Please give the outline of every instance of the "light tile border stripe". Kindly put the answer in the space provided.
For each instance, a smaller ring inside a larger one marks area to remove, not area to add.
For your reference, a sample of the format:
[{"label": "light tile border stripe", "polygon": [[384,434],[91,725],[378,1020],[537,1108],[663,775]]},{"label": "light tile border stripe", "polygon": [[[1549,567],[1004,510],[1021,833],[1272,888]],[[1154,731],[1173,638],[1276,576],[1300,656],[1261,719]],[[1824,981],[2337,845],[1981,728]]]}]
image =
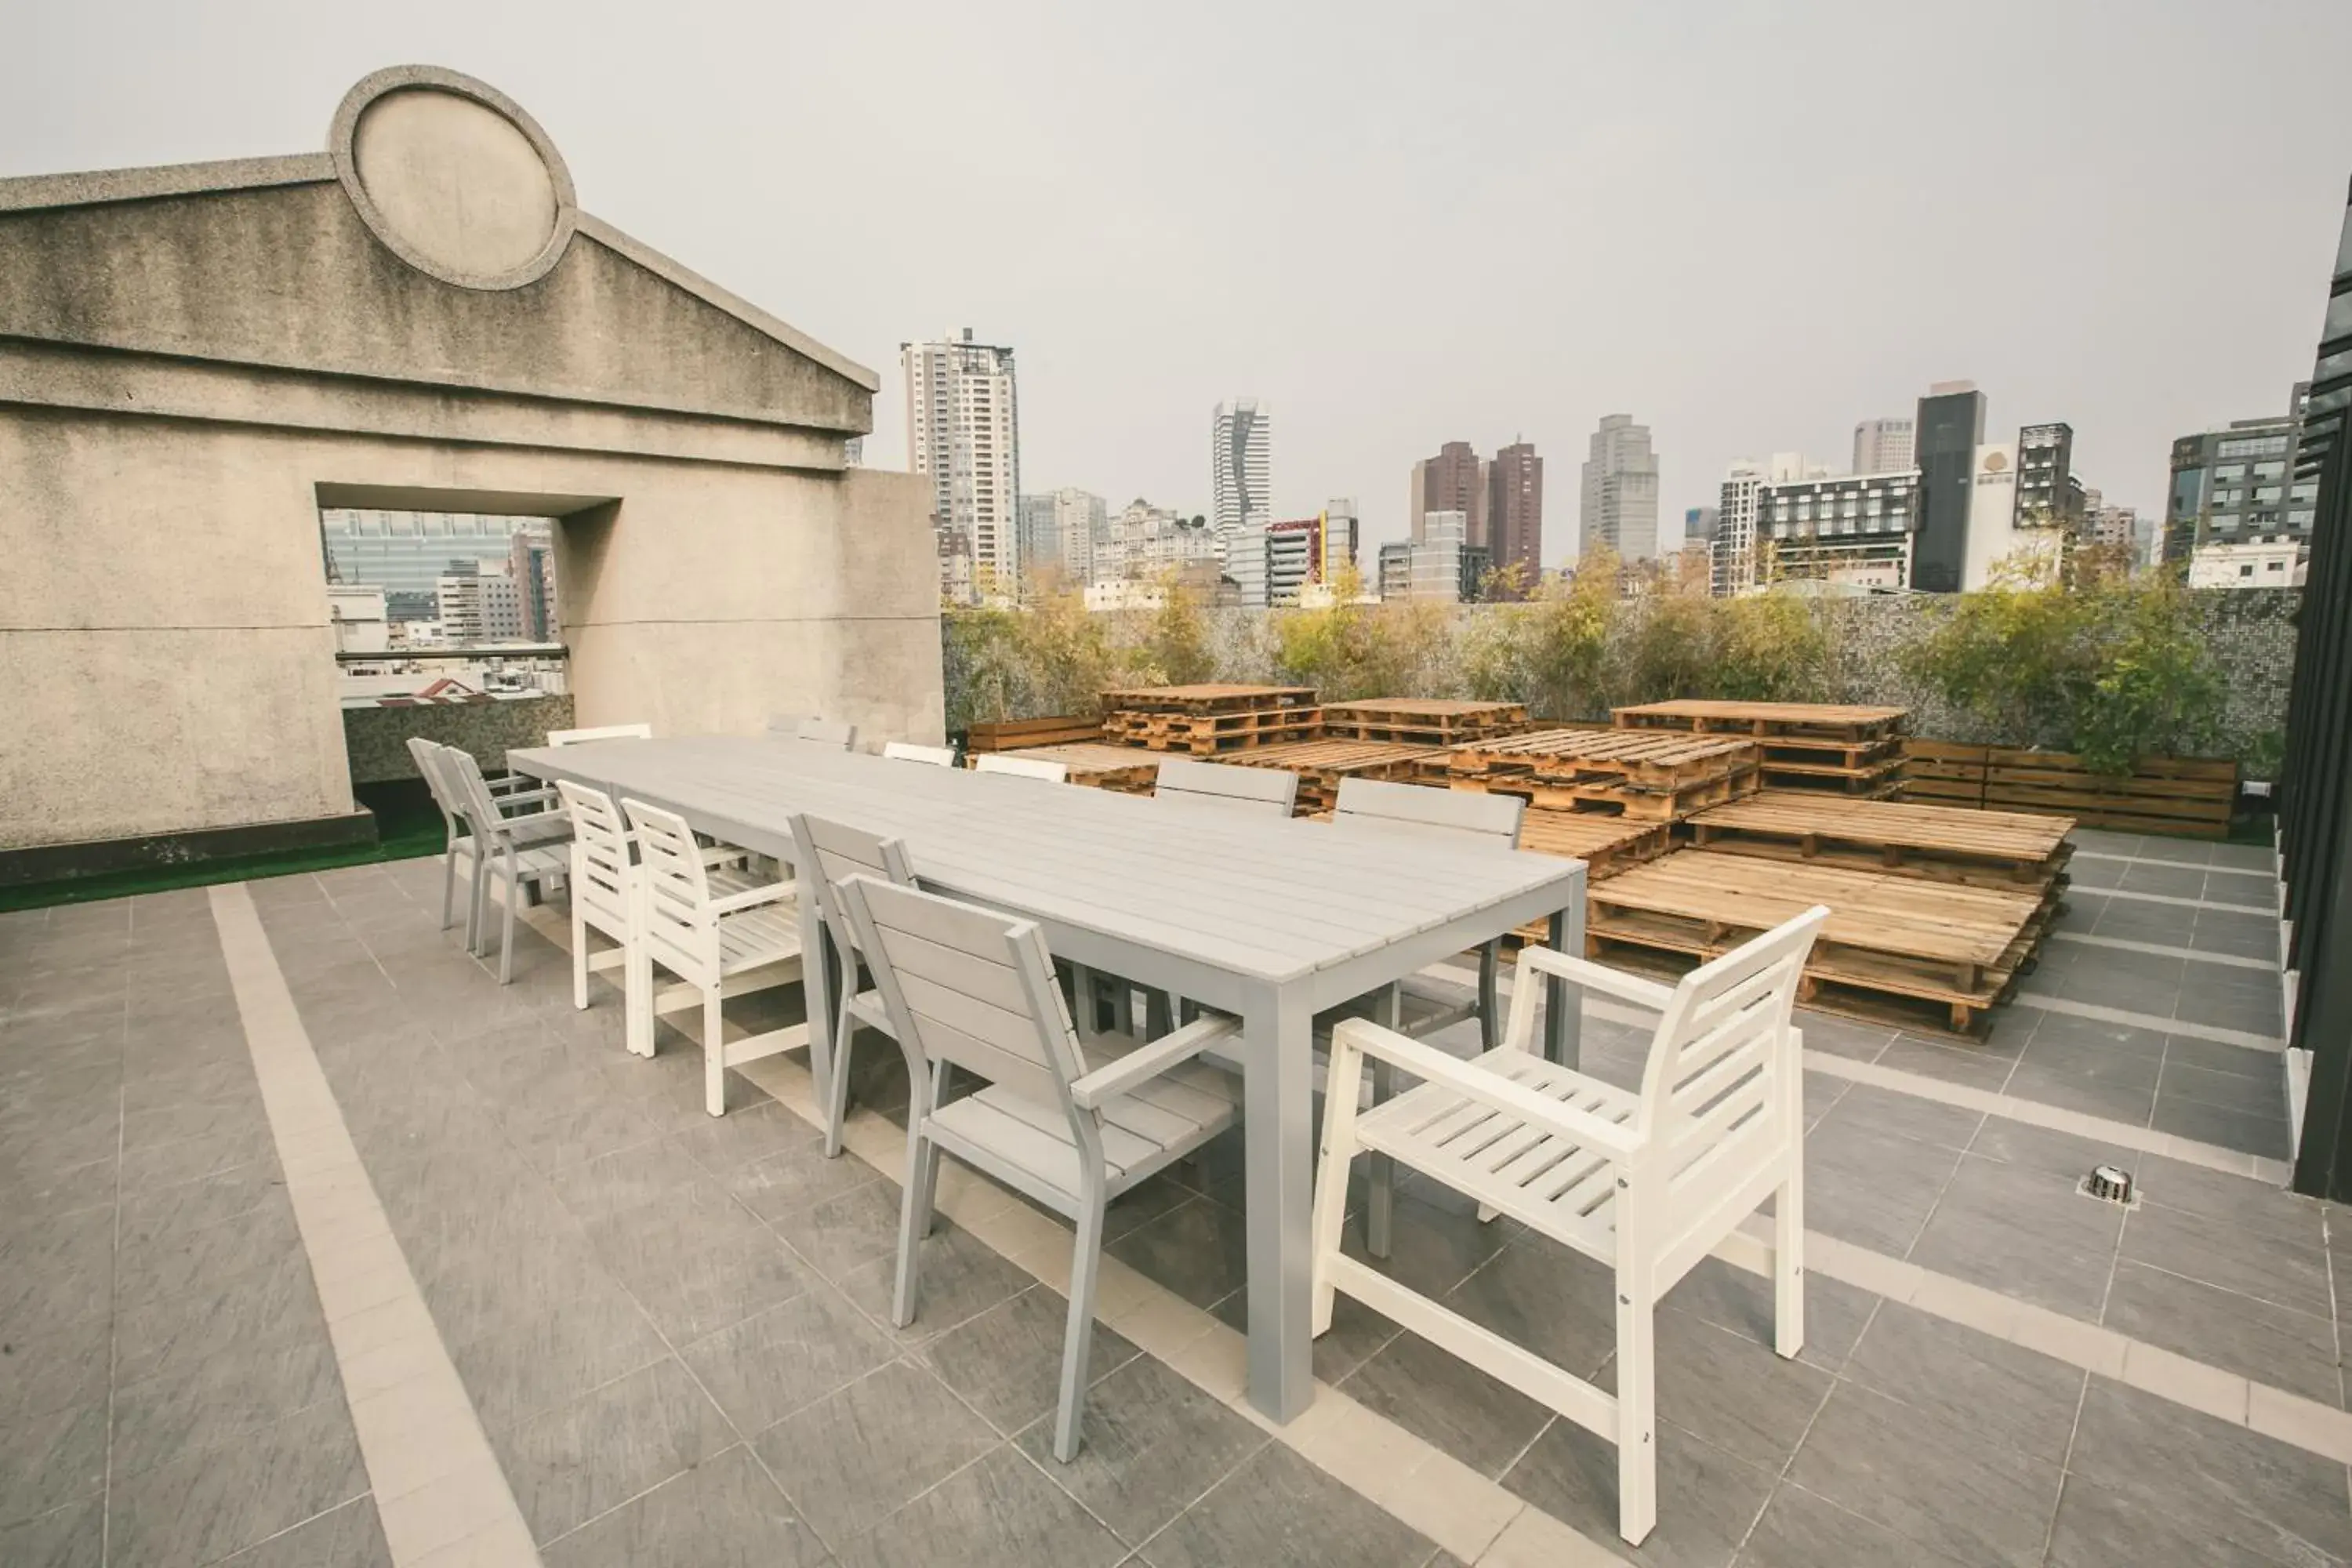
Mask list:
[{"label": "light tile border stripe", "polygon": [[[2352,1415],[2062,1313],[1809,1229],[1805,1236],[1806,1265],[1812,1271],[2239,1426],[2337,1462],[2352,1466]],[[1760,1240],[1769,1239],[1769,1217],[1743,1227]]]},{"label": "light tile border stripe", "polygon": [[2038,1007],[2045,1011],[2233,1046],[2274,1054],[2284,1051],[2287,1042],[2275,1037],[2067,1000],[2028,990],[2020,990],[2013,998],[2016,1003]]},{"label": "light tile border stripe", "polygon": [[2284,1188],[2293,1175],[2291,1163],[2120,1121],[2096,1117],[2029,1099],[1974,1088],[1894,1068],[1810,1049],[1805,1052],[1805,1069],[2026,1124],[2070,1133],[2234,1175],[2245,1176]]},{"label": "light tile border stripe", "polygon": [[2210,952],[2196,949],[2065,931],[2053,931],[2047,933],[2051,939],[2078,944],[2232,967],[2249,968],[2267,973],[2277,973],[2277,964],[2270,960],[2249,956]]},{"label": "light tile border stripe", "polygon": [[2233,913],[2245,913],[2275,917],[2278,911],[2274,905],[2245,904],[2077,884],[2069,889],[2073,894],[2126,900],[2172,906]]},{"label": "light tile border stripe", "polygon": [[2130,856],[2078,848],[2071,858],[2105,861],[2119,864],[2148,866],[2216,874],[2231,875],[2275,879],[2274,869],[2200,865],[2150,857]]},{"label": "light tile border stripe", "polygon": [[400,1568],[540,1568],[537,1548],[349,1133],[245,883],[209,888],[211,907],[269,1125],[335,1355],[343,1389],[391,1559]]}]

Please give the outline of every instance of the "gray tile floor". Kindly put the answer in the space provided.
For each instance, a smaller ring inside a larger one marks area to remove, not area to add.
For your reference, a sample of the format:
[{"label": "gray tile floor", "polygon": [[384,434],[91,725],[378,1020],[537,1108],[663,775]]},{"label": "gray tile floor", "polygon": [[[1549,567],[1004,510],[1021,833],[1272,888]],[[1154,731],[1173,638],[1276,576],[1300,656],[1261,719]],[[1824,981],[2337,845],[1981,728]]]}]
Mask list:
[{"label": "gray tile floor", "polygon": [[[611,1001],[575,1014],[562,955],[530,937],[504,991],[436,928],[437,869],[423,862],[253,884],[268,936],[398,1240],[548,1563],[1446,1563],[1435,1545],[1108,1329],[1097,1330],[1087,1450],[1062,1467],[1044,1442],[1064,1308],[1055,1293],[951,1226],[931,1243],[922,1317],[900,1332],[884,1312],[897,1186],[856,1160],[824,1161],[806,1126],[739,1079],[733,1115],[709,1121],[688,1052],[628,1058]],[[388,1563],[204,894],[0,916],[0,1563],[47,1564]],[[1803,1358],[1771,1355],[1769,1293],[1756,1279],[1710,1261],[1670,1294],[1660,1320],[1661,1524],[1636,1560],[1699,1564],[2352,1563],[2352,1510],[2343,1466],[1816,1273]],[[1812,1228],[2339,1407],[2344,1402],[2333,1210],[2240,1178],[1821,1073],[1808,1079],[1810,1225]],[[1807,1016],[1813,1048],[2263,1153],[2284,1153],[2277,1059],[2263,1052],[2017,1005],[1975,1047]],[[1360,1403],[1614,1549],[1612,1451],[1541,1408],[1344,1300],[1317,1370]],[[1612,1338],[1605,1275],[1408,1178],[1390,1268],[1468,1315],[1608,1385]],[[1238,1148],[1220,1144],[1195,1172],[1133,1194],[1112,1216],[1110,1251],[1183,1299],[1238,1323],[1244,1311]],[[2204,991],[2188,959],[2083,945],[2046,978],[2084,999]],[[2104,837],[2099,850],[2231,882],[2232,847]],[[1639,1033],[1589,1017],[1586,1065],[1622,1083],[1639,1068]],[[2100,1160],[2136,1170],[2143,1202],[2129,1214],[2077,1196],[2073,1184]],[[904,1110],[904,1072],[890,1049],[860,1051],[860,1102]],[[2205,910],[2136,940],[2197,949]],[[2090,920],[2175,910],[2113,899]]]}]

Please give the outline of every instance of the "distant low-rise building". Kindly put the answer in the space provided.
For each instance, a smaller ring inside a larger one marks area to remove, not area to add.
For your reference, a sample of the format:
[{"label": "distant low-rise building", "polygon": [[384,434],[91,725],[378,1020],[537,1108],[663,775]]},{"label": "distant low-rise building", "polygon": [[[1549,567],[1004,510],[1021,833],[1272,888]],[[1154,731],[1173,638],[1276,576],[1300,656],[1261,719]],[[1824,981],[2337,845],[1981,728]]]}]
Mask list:
[{"label": "distant low-rise building", "polygon": [[2197,546],[2190,555],[2187,584],[2193,588],[2221,589],[2303,586],[2305,579],[2303,543],[2291,537],[2262,542],[2210,543]]},{"label": "distant low-rise building", "polygon": [[2241,421],[2175,440],[2170,458],[2171,482],[2161,543],[2163,561],[2186,561],[2199,546],[2292,540],[2306,552],[2316,511],[2317,478],[2295,479],[2304,409],[2310,392],[2308,382],[2294,386],[2286,414]]},{"label": "distant low-rise building", "polygon": [[1380,593],[1382,599],[1443,603],[1462,603],[1477,599],[1493,559],[1490,551],[1466,543],[1467,518],[1462,510],[1431,511],[1423,519],[1423,537],[1419,541],[1385,543],[1380,552]]},{"label": "distant low-rise building", "polygon": [[1102,545],[1093,553],[1091,581],[1153,580],[1171,571],[1181,571],[1197,563],[1221,562],[1219,537],[1204,517],[1187,518],[1171,509],[1157,507],[1139,497],[1108,521]]},{"label": "distant low-rise building", "polygon": [[1766,545],[1759,574],[1769,580],[1820,579],[1874,591],[1901,592],[1909,586],[1918,501],[1918,471],[1902,471],[1789,479],[1759,485],[1757,498],[1758,525]]},{"label": "distant low-rise building", "polygon": [[439,618],[447,641],[457,647],[524,640],[522,602],[514,580],[502,572],[477,572],[467,574],[446,575],[437,580],[436,594]]}]

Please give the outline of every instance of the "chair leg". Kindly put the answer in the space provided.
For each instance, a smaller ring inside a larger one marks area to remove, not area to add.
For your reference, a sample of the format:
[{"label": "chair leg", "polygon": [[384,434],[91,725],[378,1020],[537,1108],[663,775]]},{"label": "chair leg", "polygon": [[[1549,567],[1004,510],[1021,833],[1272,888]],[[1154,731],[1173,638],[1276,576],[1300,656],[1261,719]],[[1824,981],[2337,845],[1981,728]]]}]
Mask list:
[{"label": "chair leg", "polygon": [[454,922],[454,901],[456,887],[456,859],[457,836],[451,833],[445,852],[444,897],[440,930],[446,932]]},{"label": "chair leg", "polygon": [[703,1026],[706,1082],[706,1110],[714,1118],[726,1113],[726,1100],[723,1022],[719,980],[715,976],[703,989]]},{"label": "chair leg", "polygon": [[825,1124],[823,1151],[826,1159],[837,1158],[843,1151],[850,1068],[853,1060],[856,1021],[851,1009],[856,978],[853,957],[844,953],[842,983],[836,991],[837,1004],[827,1082],[824,1086],[825,1097]]},{"label": "chair leg", "polygon": [[584,1010],[589,1006],[588,991],[589,961],[587,927],[583,904],[575,897],[571,902],[571,935],[575,1010]]},{"label": "chair leg", "polygon": [[903,1196],[898,1266],[892,1312],[894,1325],[904,1329],[912,1322],[917,1308],[920,1244],[930,1230],[939,1161],[937,1146],[922,1133],[929,1109],[918,1103],[909,1107],[908,1159]]},{"label": "chair leg", "polygon": [[650,1058],[655,1054],[656,1031],[654,1005],[655,976],[653,963],[641,941],[632,940],[625,949],[624,970],[625,1045],[631,1053]]},{"label": "chair leg", "polygon": [[1801,1151],[1790,1157],[1792,1169],[1788,1179],[1776,1190],[1774,1223],[1775,1350],[1780,1356],[1792,1359],[1802,1352],[1805,1335],[1805,1285],[1803,1274],[1804,1215]]},{"label": "chair leg", "polygon": [[1350,1164],[1356,1151],[1357,1086],[1362,1073],[1361,1052],[1353,1047],[1334,1041],[1327,1085],[1348,1085],[1348,1093],[1336,1093],[1327,1087],[1320,1160],[1312,1200],[1311,1332],[1318,1336],[1330,1328],[1335,1304],[1328,1260],[1339,1250],[1346,1209],[1346,1190]]},{"label": "chair leg", "polygon": [[1617,1429],[1621,1536],[1631,1544],[1639,1545],[1654,1526],[1656,1514],[1656,1452],[1654,1439],[1654,1309],[1649,1296],[1622,1269],[1617,1278]]},{"label": "chair leg", "polygon": [[520,889],[513,851],[509,847],[505,872],[505,889],[500,951],[499,984],[505,985],[510,983],[515,917]]},{"label": "chair leg", "polygon": [[[1369,1197],[1367,1214],[1367,1251],[1375,1258],[1385,1259],[1391,1256],[1394,1181],[1393,1162],[1390,1156],[1376,1152],[1369,1160]],[[1371,1063],[1372,1103],[1377,1107],[1393,1095],[1395,1076],[1391,1063],[1377,1058]],[[1391,984],[1384,992],[1380,1007],[1381,1024],[1393,1031],[1402,1022],[1402,999],[1401,984]],[[1351,1095],[1358,1089],[1356,1084],[1347,1086]],[[1329,1083],[1327,1079],[1327,1116]]]},{"label": "chair leg", "polygon": [[1076,1228],[1054,1452],[1057,1460],[1067,1464],[1075,1458],[1080,1445],[1080,1431],[1094,1324],[1094,1310],[1100,1259],[1105,1205],[1104,1179],[1090,1172]]},{"label": "chair leg", "polygon": [[476,840],[469,856],[469,903],[466,931],[466,945],[469,953],[478,957],[481,951],[480,927],[482,908],[487,882],[487,863],[481,854],[479,841]]}]

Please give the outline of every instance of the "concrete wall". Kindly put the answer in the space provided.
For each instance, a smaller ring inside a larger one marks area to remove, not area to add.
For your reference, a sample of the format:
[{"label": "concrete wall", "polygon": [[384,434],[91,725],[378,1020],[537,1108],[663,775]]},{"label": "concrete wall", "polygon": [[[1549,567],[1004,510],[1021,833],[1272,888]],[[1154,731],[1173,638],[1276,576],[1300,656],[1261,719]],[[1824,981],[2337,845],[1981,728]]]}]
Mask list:
[{"label": "concrete wall", "polygon": [[[404,68],[361,84],[337,120],[409,136],[424,176],[377,179],[378,211],[329,155],[0,182],[0,686],[11,701],[11,743],[0,749],[0,850],[332,816],[352,807],[317,516],[321,504],[556,515],[572,691],[582,724],[649,719],[661,732],[754,731],[777,710],[838,715],[870,739],[940,740],[944,722],[934,549],[926,489],[912,477],[845,468],[844,438],[869,430],[876,376],[571,205],[571,182],[534,126],[491,89],[445,72]],[[503,163],[485,176],[521,191],[530,224],[490,236],[501,267],[549,225],[543,254],[510,277],[467,278],[469,235],[418,204],[474,178],[462,163],[488,146]],[[483,132],[489,111],[528,129],[522,142]],[[390,90],[407,93],[396,116],[365,120]],[[515,166],[529,154],[547,160],[545,179]]]}]

